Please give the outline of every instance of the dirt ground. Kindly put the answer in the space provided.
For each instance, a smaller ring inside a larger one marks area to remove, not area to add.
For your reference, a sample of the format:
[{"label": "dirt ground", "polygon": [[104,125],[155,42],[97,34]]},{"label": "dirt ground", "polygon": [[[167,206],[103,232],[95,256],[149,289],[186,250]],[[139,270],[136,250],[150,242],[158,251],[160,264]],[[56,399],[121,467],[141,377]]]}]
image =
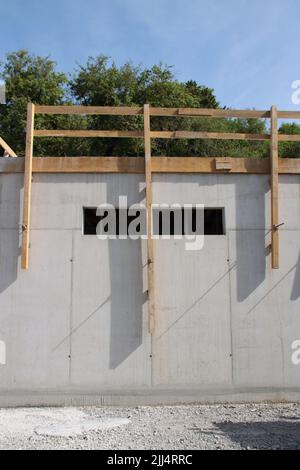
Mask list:
[{"label": "dirt ground", "polygon": [[203,449],[300,449],[300,404],[246,404],[248,405],[176,406],[124,408],[116,407],[54,408],[0,409],[0,449],[126,449],[180,450]]}]

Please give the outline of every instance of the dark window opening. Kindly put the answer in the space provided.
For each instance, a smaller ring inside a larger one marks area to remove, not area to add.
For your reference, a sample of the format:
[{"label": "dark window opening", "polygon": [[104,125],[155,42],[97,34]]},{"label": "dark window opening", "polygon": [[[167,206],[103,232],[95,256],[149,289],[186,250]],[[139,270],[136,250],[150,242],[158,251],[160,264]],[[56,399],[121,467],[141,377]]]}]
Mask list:
[{"label": "dark window opening", "polygon": [[[176,235],[202,235],[204,231],[204,235],[225,235],[224,212],[223,208],[183,208],[185,207],[176,209],[172,208],[164,209],[154,208],[153,217],[153,233],[160,236],[165,235],[175,236]],[[163,227],[163,217],[168,223]],[[177,223],[174,222],[176,218]]]},{"label": "dark window opening", "polygon": [[97,209],[93,208],[84,208],[83,211],[83,231],[84,235],[95,235],[96,233],[96,228],[98,223],[100,219],[96,214]]},{"label": "dark window opening", "polygon": [[[124,235],[128,235],[129,226],[131,222],[140,217],[141,213],[139,210],[135,211],[135,215],[128,215],[128,209],[108,209],[104,211],[102,215],[97,215],[97,208],[83,208],[83,235],[97,235],[97,227],[98,223],[107,218],[109,214],[109,210],[115,212],[116,222],[116,229],[113,233],[109,233],[109,227],[107,222],[103,227],[103,231],[108,234],[117,236]],[[120,216],[126,218],[127,222],[125,228],[125,230],[121,230],[120,223]],[[135,229],[136,233],[140,234],[141,230],[141,225],[142,224],[138,223]]]},{"label": "dark window opening", "polygon": [[224,235],[225,233],[224,218],[224,209],[222,208],[205,208],[204,211],[204,234],[207,235]]},{"label": "dark window opening", "polygon": [[[225,235],[224,212],[224,208],[204,208],[204,214],[202,208],[165,208],[161,209],[156,207],[153,210],[153,234],[158,236],[167,235],[171,236],[180,235],[202,235],[204,230],[204,235]],[[136,223],[135,233],[146,236],[145,211],[136,211],[134,215],[128,215],[128,209],[108,209],[104,211],[102,215],[97,215],[97,208],[83,208],[83,235],[96,235],[97,226],[103,219],[107,219],[110,210],[115,212],[115,228],[114,233],[109,233],[108,223],[102,226],[104,233],[117,236],[124,235],[128,235],[129,225],[136,219],[142,215],[142,221],[143,231],[140,223]],[[121,230],[120,218],[122,217],[127,221]]]}]

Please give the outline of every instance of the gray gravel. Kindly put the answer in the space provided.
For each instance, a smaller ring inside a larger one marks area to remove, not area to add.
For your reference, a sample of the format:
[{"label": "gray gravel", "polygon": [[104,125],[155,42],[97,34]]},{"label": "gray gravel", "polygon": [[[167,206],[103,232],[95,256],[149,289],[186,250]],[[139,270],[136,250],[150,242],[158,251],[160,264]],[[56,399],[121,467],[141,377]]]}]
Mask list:
[{"label": "gray gravel", "polygon": [[5,409],[0,409],[0,449],[154,449],[181,450],[202,449],[300,449],[300,404],[248,404],[247,405],[177,406],[125,408],[113,407]]}]

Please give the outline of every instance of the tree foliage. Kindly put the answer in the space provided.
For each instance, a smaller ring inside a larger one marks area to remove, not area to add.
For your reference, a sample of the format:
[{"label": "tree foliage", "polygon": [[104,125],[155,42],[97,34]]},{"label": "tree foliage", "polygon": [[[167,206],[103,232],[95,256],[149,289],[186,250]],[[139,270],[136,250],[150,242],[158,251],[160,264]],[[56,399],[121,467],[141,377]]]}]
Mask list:
[{"label": "tree foliage", "polygon": [[[6,105],[0,105],[0,134],[16,152],[20,156],[24,155],[25,146],[26,126],[27,103],[32,102],[36,104],[57,105],[68,103],[68,78],[66,74],[56,71],[56,63],[46,57],[30,55],[25,49],[7,55],[5,63],[0,64],[0,78],[6,83]],[[46,139],[42,141],[35,138],[35,155],[66,155],[73,151],[81,151],[82,145],[88,150],[85,142],[71,141],[60,139]],[[35,128],[55,128],[62,127],[76,128],[77,122],[64,116],[36,116]],[[81,125],[86,126],[85,120],[81,119]]]},{"label": "tree foliage", "polygon": [[[186,107],[217,108],[221,107],[213,90],[194,81],[180,82],[175,77],[172,67],[160,63],[149,68],[134,65],[129,62],[119,67],[109,58],[102,55],[87,60],[86,64],[82,65],[69,77],[64,73],[57,71],[57,64],[48,57],[33,56],[24,49],[7,55],[5,62],[0,64],[0,78],[6,82],[7,104],[0,106],[0,134],[19,155],[24,155],[26,120],[26,108],[28,102],[47,105],[80,104],[88,106],[143,106],[145,102],[158,107]],[[153,155],[188,156],[224,156],[261,158],[269,155],[269,142],[259,142],[212,140],[190,140],[186,139],[172,140],[155,139],[153,143]],[[48,155],[104,155],[123,155],[134,156],[143,155],[143,141],[138,139],[72,139],[44,138],[35,140],[35,155],[43,156]],[[226,119],[166,117],[152,117],[151,126],[153,130],[177,130],[264,133],[268,132],[265,121],[257,119]],[[92,129],[143,130],[143,116],[36,116],[36,128],[61,129]],[[300,156],[300,144],[284,142],[279,145],[282,156]],[[278,132],[293,134],[300,134],[300,127],[295,124],[283,124]]]},{"label": "tree foliage", "polygon": [[[279,153],[281,157],[294,158],[300,157],[300,142],[280,142],[279,145]],[[287,134],[289,135],[300,134],[300,127],[298,124],[294,123],[285,123],[280,126],[279,131],[280,134]]]}]

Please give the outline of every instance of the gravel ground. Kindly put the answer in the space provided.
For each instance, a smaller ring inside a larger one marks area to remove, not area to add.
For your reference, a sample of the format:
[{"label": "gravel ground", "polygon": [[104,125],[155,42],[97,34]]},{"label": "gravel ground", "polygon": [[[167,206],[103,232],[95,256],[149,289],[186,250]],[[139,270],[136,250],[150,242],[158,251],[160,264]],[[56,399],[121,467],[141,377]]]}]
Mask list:
[{"label": "gravel ground", "polygon": [[126,449],[165,449],[170,450],[213,449],[300,449],[300,404],[249,404],[245,405],[214,405],[147,407],[126,408],[112,407],[0,409],[0,449]]}]

